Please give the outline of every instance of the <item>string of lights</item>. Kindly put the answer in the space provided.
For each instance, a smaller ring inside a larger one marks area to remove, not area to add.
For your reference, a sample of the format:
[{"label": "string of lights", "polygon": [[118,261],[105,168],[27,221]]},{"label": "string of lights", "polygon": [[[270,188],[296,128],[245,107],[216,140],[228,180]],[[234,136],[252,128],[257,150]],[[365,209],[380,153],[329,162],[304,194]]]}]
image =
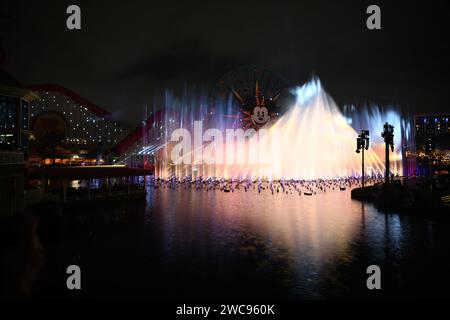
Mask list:
[{"label": "string of lights", "polygon": [[40,92],[36,91],[42,98],[36,101],[31,104],[30,111],[30,115],[31,121],[41,114],[48,111],[54,111],[60,113],[67,120],[68,126],[68,131],[64,141],[68,143],[85,145],[100,144],[109,147],[114,146],[126,133],[124,127],[117,122],[108,119],[104,116],[100,116],[91,111],[86,107],[58,92]]}]

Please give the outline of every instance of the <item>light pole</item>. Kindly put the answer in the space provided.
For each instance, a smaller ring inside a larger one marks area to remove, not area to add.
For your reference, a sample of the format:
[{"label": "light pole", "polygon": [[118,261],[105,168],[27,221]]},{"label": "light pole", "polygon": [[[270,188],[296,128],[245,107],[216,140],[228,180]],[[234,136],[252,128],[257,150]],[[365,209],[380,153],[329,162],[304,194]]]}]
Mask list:
[{"label": "light pole", "polygon": [[364,150],[368,150],[369,144],[369,130],[362,130],[360,135],[357,138],[357,146],[356,153],[360,153],[362,150],[362,187],[364,187],[365,178],[364,159]]},{"label": "light pole", "polygon": [[394,150],[394,145],[393,140],[394,136],[393,131],[394,133],[394,126],[390,125],[387,121],[384,125],[384,129],[381,135],[384,139],[385,143],[385,169],[386,167],[385,176],[385,183],[389,183],[390,181],[390,169],[389,152],[389,148],[390,146],[392,153]]}]

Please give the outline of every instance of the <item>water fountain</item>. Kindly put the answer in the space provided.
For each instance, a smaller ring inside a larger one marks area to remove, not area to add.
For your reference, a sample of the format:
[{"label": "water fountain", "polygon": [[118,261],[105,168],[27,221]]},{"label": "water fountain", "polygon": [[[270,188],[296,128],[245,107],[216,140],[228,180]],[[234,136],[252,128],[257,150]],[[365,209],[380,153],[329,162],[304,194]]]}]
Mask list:
[{"label": "water fountain", "polygon": [[[165,102],[179,111],[177,116],[169,115],[165,120],[167,129],[163,138],[165,147],[158,152],[157,158],[156,176],[162,178],[174,177],[181,179],[188,176],[193,178],[256,179],[270,180],[291,179],[330,179],[348,177],[359,177],[361,173],[361,165],[359,157],[354,151],[356,138],[361,128],[370,130],[372,139],[371,146],[366,154],[365,172],[369,176],[383,175],[384,166],[384,144],[380,135],[383,123],[387,121],[393,124],[396,131],[395,151],[391,158],[391,170],[393,174],[402,175],[401,132],[404,125],[399,113],[392,109],[386,111],[376,106],[357,112],[355,108],[342,112],[323,88],[320,80],[316,78],[302,86],[291,90],[295,98],[285,113],[274,121],[268,123],[257,131],[251,128],[246,131],[241,129],[239,116],[232,104],[232,97],[211,109],[207,107],[206,99],[202,95],[185,97],[180,101],[171,97]],[[232,134],[244,136],[245,142],[238,147],[238,138],[230,140],[228,134],[233,129]],[[180,128],[190,135],[181,139]],[[258,158],[255,162],[249,155],[255,151]]]}]

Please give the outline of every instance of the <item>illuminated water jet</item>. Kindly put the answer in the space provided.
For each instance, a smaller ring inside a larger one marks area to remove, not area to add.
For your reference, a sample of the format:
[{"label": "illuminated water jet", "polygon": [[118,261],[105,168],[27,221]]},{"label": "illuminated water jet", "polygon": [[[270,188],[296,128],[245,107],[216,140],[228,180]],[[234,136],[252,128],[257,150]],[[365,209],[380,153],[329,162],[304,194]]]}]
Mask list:
[{"label": "illuminated water jet", "polygon": [[[201,162],[195,160],[195,154],[202,153],[222,154],[227,159],[227,151],[237,149],[225,139],[227,129],[236,129],[240,126],[235,122],[225,121],[220,117],[224,114],[230,114],[230,103],[225,104],[226,111],[220,106],[215,107],[216,118],[205,123],[204,127],[209,130],[200,133],[200,145],[193,142],[199,139],[194,137],[193,124],[195,120],[203,120],[205,115],[200,112],[177,120],[178,128],[184,128],[192,133],[192,140],[183,142],[191,145],[191,149],[183,154],[183,158],[189,160],[182,163],[171,155],[173,149],[179,147],[179,140],[170,142],[172,130],[166,135],[156,158],[156,176],[162,178],[175,177],[181,179],[185,177],[197,178],[254,179],[272,180],[289,179],[332,179],[346,177],[360,177],[362,170],[359,155],[355,153],[356,138],[360,129],[369,129],[372,141],[369,149],[366,153],[365,171],[367,176],[382,176],[384,169],[384,148],[381,136],[382,124],[387,121],[395,125],[395,150],[391,158],[391,173],[402,175],[402,157],[401,148],[402,130],[405,125],[398,113],[392,110],[385,111],[377,107],[358,112],[353,108],[343,113],[330,96],[326,93],[318,79],[314,79],[303,86],[292,90],[295,100],[283,115],[274,122],[263,127],[256,133],[247,135],[244,145],[234,151],[247,154],[256,148],[259,155],[266,159],[265,163],[251,161],[241,162]],[[211,127],[217,132],[211,138]],[[182,113],[186,115],[186,108],[181,106]],[[260,136],[264,129],[268,134]]]}]

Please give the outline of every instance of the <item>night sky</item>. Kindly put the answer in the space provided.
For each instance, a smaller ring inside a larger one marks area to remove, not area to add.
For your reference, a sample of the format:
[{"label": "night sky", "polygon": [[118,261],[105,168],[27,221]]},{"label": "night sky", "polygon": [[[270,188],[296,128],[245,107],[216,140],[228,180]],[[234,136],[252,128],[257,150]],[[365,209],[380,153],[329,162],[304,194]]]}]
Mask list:
[{"label": "night sky", "polygon": [[[274,1],[270,2],[218,1],[193,2],[187,1],[10,1],[1,2],[0,36],[4,55],[3,67],[25,85],[47,82],[60,84],[91,100],[131,127],[136,126],[142,118],[144,104],[151,104],[167,87],[177,91],[185,85],[214,85],[223,74],[236,67],[251,64],[264,66],[280,74],[292,84],[302,84],[314,74],[318,76],[327,90],[338,103],[363,103],[396,104],[413,113],[448,112],[450,39],[447,25],[450,15],[448,1],[398,2],[394,5],[373,1]],[[71,4],[80,5],[82,12],[82,31],[70,31],[66,29],[66,7]],[[366,27],[366,9],[369,4],[379,4],[382,12],[382,30],[369,31]]]}]

